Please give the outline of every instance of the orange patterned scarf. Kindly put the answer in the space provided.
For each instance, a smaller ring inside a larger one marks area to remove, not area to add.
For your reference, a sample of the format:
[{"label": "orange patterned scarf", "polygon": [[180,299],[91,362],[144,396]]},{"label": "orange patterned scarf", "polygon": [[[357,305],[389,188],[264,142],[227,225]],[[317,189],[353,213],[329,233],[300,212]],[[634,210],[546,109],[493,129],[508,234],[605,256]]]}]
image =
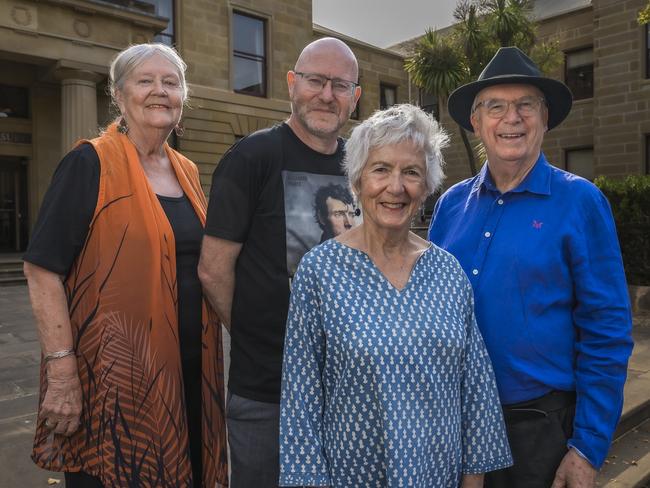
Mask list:
[{"label": "orange patterned scarf", "polygon": [[[99,137],[89,141],[98,153],[101,169],[98,201],[85,244],[65,281],[65,286],[83,395],[83,410],[80,430],[69,438],[49,433],[39,416],[32,458],[40,467],[56,471],[83,471],[100,478],[105,486],[190,487],[191,474],[178,333],[175,243],[172,229],[162,208],[150,187],[134,146],[113,124]],[[202,331],[203,362],[202,392],[203,482],[206,487],[228,484],[224,408],[223,364],[220,322],[204,301]],[[165,149],[181,186],[204,226],[206,205],[196,165],[166,145]],[[43,364],[41,370],[41,402],[48,384]]]}]

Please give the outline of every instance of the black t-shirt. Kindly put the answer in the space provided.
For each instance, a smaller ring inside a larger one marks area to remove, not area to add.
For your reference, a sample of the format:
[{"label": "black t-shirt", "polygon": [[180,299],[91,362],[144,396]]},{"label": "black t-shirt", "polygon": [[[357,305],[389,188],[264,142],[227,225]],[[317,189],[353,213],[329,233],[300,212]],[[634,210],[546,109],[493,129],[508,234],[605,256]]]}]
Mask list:
[{"label": "black t-shirt", "polygon": [[315,218],[314,195],[320,187],[335,185],[348,186],[342,172],[343,142],[341,138],[336,154],[326,155],[314,151],[302,142],[285,123],[269,129],[259,131],[241,140],[226,153],[214,172],[205,233],[209,235],[243,244],[235,269],[235,284],[231,321],[231,356],[229,387],[233,393],[254,400],[273,403],[279,403],[283,347],[291,279],[302,256],[320,241],[323,231]]},{"label": "black t-shirt", "polygon": [[54,174],[50,185],[46,192],[23,259],[60,275],[67,276],[69,270],[84,244],[94,212],[99,192],[100,164],[98,156],[92,145],[82,144],[71,151],[61,160]]},{"label": "black t-shirt", "polygon": [[[99,157],[91,144],[82,144],[67,154],[59,164],[43,200],[35,226],[23,259],[29,262],[60,275],[66,276],[85,242],[98,198],[100,175]],[[201,351],[201,304],[202,294],[197,270],[202,234],[201,224],[186,195],[178,198],[157,196],[173,230],[176,243],[177,280],[180,340],[182,360],[198,357]]]}]

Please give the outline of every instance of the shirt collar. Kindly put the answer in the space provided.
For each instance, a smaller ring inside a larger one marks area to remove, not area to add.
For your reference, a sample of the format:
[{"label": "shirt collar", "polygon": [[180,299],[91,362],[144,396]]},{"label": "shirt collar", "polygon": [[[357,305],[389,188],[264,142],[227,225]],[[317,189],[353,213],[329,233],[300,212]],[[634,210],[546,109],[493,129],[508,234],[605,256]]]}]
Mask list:
[{"label": "shirt collar", "polygon": [[[540,156],[531,170],[520,184],[510,192],[527,192],[545,195],[551,195],[551,168],[544,155],[541,151]],[[482,167],[475,180],[474,189],[478,190],[482,187],[489,191],[499,191],[494,183],[489,171],[487,161]]]}]

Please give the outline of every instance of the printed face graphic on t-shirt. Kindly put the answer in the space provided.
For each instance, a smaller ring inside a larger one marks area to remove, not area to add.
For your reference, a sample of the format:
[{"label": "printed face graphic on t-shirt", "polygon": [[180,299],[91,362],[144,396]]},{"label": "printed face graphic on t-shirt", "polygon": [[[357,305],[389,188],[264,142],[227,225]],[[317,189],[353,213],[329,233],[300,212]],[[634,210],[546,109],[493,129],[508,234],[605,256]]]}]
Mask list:
[{"label": "printed face graphic on t-shirt", "polygon": [[316,245],[336,236],[360,223],[360,218],[355,215],[356,207],[344,176],[320,175],[311,173],[288,171],[282,172],[283,178],[285,210],[287,259],[287,266],[289,277],[293,276],[303,255]]},{"label": "printed face graphic on t-shirt", "polygon": [[344,201],[329,196],[326,201],[326,213],[323,215],[324,219],[324,230],[329,233],[332,237],[336,237],[352,227],[355,221],[355,212],[353,203],[347,203]]}]

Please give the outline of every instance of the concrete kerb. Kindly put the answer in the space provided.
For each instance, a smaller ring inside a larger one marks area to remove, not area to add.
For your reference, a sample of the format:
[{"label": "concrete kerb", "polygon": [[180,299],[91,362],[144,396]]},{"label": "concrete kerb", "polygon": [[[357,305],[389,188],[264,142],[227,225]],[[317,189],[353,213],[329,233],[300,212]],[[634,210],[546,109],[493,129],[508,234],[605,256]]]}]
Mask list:
[{"label": "concrete kerb", "polygon": [[628,285],[628,290],[633,313],[638,314],[650,314],[650,286]]},{"label": "concrete kerb", "polygon": [[649,482],[650,482],[650,452],[637,461],[635,465],[629,467],[620,475],[616,478],[608,482],[603,488],[640,488]]}]

